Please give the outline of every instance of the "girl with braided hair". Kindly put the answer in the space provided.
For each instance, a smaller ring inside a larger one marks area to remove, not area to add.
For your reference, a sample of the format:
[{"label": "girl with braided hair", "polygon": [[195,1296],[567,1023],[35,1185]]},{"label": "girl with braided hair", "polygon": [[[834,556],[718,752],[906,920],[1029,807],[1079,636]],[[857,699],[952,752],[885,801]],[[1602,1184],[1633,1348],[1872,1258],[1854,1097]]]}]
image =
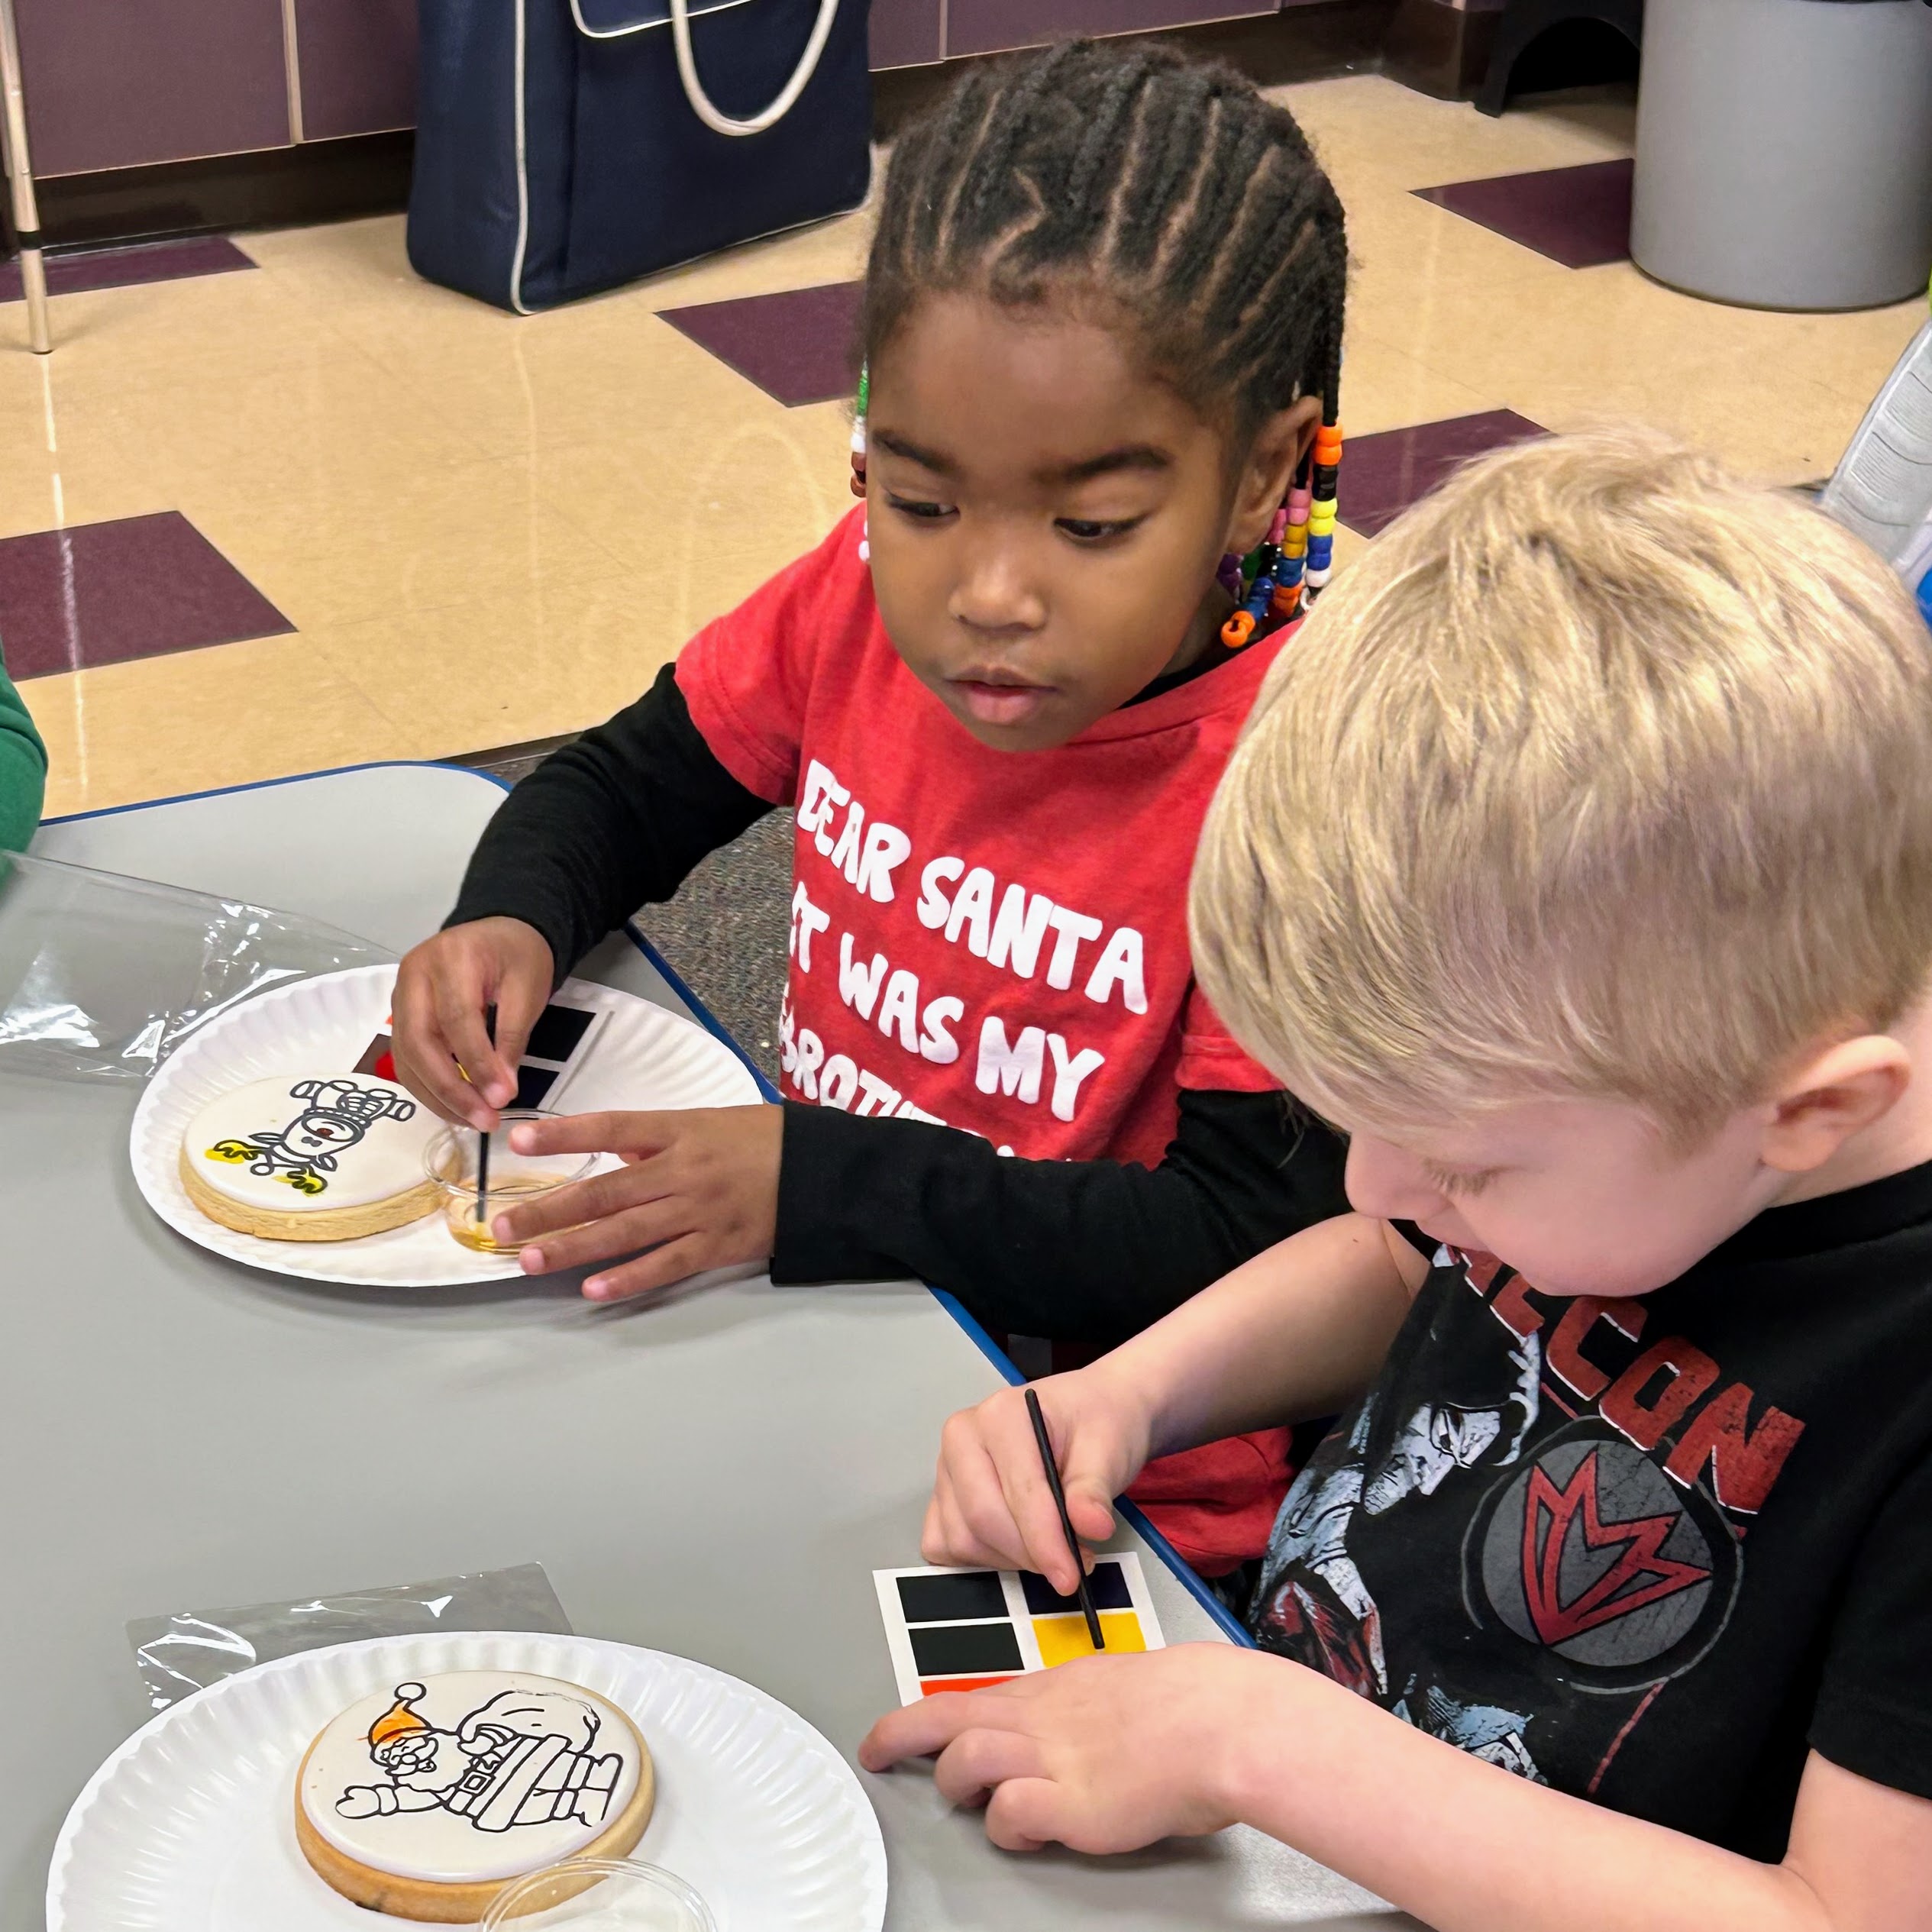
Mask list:
[{"label": "girl with braided hair", "polygon": [[[1327,574],[1346,253],[1342,208],[1293,118],[1234,71],[1151,46],[1076,42],[970,73],[892,154],[865,281],[856,506],[817,549],[697,636],[638,703],[544,763],[506,802],[480,843],[449,925],[405,960],[394,1001],[398,1073],[434,1109],[490,1129],[514,1093],[521,1048],[554,984],[597,939],[777,804],[796,819],[789,987],[780,1020],[784,1106],[596,1116],[519,1130],[532,1148],[616,1150],[624,1167],[501,1217],[531,1272],[594,1264],[585,1293],[614,1299],[725,1263],[767,1259],[777,1281],[922,1276],[1001,1333],[1096,1352],[1137,1332],[1245,1258],[1342,1207],[1340,1151],[1233,1042],[1195,987],[1186,937],[1186,883],[1200,819],[1255,693],[1306,596]],[[1144,1497],[1184,1554],[1210,1574],[1258,1556],[1288,1477],[1284,1432],[1210,1446],[1150,1475]]]}]

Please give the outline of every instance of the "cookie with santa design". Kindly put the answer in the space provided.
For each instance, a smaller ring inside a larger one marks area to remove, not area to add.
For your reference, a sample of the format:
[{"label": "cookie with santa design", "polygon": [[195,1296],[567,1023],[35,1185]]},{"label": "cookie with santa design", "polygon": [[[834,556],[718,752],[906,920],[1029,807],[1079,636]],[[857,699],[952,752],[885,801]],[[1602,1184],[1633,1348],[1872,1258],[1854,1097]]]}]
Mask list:
[{"label": "cookie with santa design", "polygon": [[634,1847],[649,1821],[655,1798],[652,1761],[634,1724],[616,1706],[580,1685],[539,1676],[491,1670],[434,1674],[364,1699],[338,1714],[312,1741],[297,1773],[294,1810],[298,1841],[311,1867],[334,1891],[366,1908],[422,1922],[473,1924],[509,1882],[567,1857],[621,1858]]},{"label": "cookie with santa design", "polygon": [[263,1238],[296,1242],[345,1240],[380,1233],[422,1217],[436,1205],[438,1190],[425,1171],[424,1152],[441,1125],[395,1082],[367,1075],[301,1072],[244,1085],[211,1102],[191,1121],[182,1142],[178,1168],[188,1197],[202,1213],[230,1229]]}]

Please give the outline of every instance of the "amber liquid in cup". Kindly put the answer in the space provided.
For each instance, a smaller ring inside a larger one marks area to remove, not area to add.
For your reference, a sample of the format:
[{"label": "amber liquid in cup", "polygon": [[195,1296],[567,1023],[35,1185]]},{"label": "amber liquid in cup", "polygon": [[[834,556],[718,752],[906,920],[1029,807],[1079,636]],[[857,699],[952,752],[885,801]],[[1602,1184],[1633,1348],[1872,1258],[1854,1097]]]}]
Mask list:
[{"label": "amber liquid in cup", "polygon": [[455,1239],[467,1248],[486,1255],[515,1254],[525,1243],[499,1243],[491,1232],[490,1223],[500,1214],[532,1197],[554,1192],[562,1183],[541,1178],[512,1176],[492,1184],[486,1197],[471,1194],[446,1194],[443,1204],[446,1223]]},{"label": "amber liquid in cup", "polygon": [[585,1179],[598,1165],[596,1155],[520,1155],[509,1145],[512,1129],[557,1118],[539,1110],[508,1110],[490,1138],[487,1194],[479,1195],[483,1136],[467,1124],[447,1126],[432,1140],[425,1155],[425,1172],[439,1189],[441,1211],[451,1237],[472,1252],[489,1256],[517,1254],[525,1244],[499,1242],[489,1226],[502,1212]]}]

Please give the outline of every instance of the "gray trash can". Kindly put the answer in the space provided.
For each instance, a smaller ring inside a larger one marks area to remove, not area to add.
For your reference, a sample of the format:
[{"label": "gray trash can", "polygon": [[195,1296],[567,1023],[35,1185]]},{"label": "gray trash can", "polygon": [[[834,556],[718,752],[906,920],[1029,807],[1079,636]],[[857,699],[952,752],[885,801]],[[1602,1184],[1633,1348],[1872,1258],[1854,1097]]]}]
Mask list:
[{"label": "gray trash can", "polygon": [[1659,281],[1700,296],[1743,305],[1817,311],[1878,307],[1924,291],[1932,266],[1932,7],[1921,0],[1647,0],[1640,85],[1631,247],[1636,265]]}]

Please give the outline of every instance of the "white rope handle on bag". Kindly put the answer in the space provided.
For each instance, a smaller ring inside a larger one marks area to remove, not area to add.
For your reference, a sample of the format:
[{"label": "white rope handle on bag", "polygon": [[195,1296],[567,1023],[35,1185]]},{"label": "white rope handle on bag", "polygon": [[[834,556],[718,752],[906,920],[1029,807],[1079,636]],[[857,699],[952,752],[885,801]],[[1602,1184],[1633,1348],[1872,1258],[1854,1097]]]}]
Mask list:
[{"label": "white rope handle on bag", "polygon": [[739,137],[756,134],[774,125],[790,110],[813,76],[836,17],[840,0],[821,0],[817,18],[796,69],[778,95],[761,112],[748,119],[735,119],[722,114],[708,96],[696,71],[690,24],[690,0],[670,0],[670,18],[680,76],[691,108],[704,124],[720,134]]}]

